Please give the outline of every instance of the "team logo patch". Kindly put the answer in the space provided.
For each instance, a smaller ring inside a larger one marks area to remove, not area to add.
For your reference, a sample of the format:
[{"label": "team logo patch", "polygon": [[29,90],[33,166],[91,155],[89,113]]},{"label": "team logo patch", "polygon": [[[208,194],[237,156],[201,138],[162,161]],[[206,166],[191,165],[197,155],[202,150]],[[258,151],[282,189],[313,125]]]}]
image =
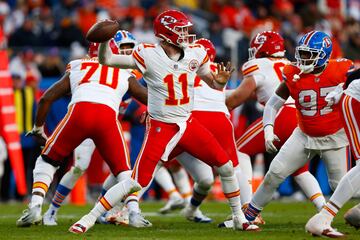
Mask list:
[{"label": "team logo patch", "polygon": [[173,18],[175,17],[169,16],[165,16],[160,20],[161,24],[162,24],[166,26],[177,22],[177,19]]},{"label": "team logo patch", "polygon": [[323,40],[323,44],[326,48],[330,47],[331,43],[331,41],[329,37],[325,37]]},{"label": "team logo patch", "polygon": [[258,35],[255,40],[256,45],[257,44],[261,44],[265,43],[265,42],[267,38],[266,36],[262,35]]},{"label": "team logo patch", "polygon": [[189,68],[191,71],[195,71],[199,66],[199,62],[197,60],[193,59],[194,60],[191,60],[189,64]]}]

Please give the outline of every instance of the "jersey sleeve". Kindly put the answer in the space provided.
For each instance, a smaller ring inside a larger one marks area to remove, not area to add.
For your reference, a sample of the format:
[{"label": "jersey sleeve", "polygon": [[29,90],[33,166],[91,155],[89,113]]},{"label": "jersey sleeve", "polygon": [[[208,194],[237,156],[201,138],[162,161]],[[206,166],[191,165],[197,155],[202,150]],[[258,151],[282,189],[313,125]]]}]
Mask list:
[{"label": "jersey sleeve", "polygon": [[259,71],[259,64],[255,61],[250,60],[250,61],[247,62],[243,64],[242,69],[242,73],[244,77],[249,76],[250,76],[259,72],[258,69]]},{"label": "jersey sleeve", "polygon": [[146,71],[145,54],[145,49],[144,44],[138,44],[140,45],[136,46],[134,50],[132,55],[134,59],[137,66],[142,73],[144,73]]},{"label": "jersey sleeve", "polygon": [[288,64],[284,66],[282,74],[282,79],[288,87],[288,88],[292,87],[290,85],[293,83],[294,75],[298,73],[299,72],[295,70],[299,68],[297,68],[293,65],[292,64]]},{"label": "jersey sleeve", "polygon": [[334,74],[339,74],[337,78],[338,82],[338,83],[342,83],[346,81],[347,77],[355,68],[353,63],[351,60],[343,58],[341,58],[334,60],[337,62],[336,67],[333,68]]},{"label": "jersey sleeve", "polygon": [[198,61],[200,62],[199,68],[197,72],[197,73],[199,76],[203,76],[209,74],[211,71],[211,63],[206,51],[202,45],[196,44],[190,47],[193,48],[196,53]]},{"label": "jersey sleeve", "polygon": [[266,79],[264,75],[260,70],[259,63],[257,59],[253,59],[255,60],[251,60],[243,64],[242,68],[243,78],[251,76],[254,79],[256,86],[260,86],[264,84],[264,81],[266,81]]}]

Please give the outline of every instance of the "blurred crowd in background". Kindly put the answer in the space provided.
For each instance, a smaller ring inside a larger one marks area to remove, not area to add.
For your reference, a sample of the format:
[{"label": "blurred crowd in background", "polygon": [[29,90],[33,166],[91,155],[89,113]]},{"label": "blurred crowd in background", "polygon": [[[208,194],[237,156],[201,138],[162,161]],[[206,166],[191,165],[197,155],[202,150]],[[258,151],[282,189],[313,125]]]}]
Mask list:
[{"label": "blurred crowd in background", "polygon": [[[61,77],[69,60],[83,57],[86,53],[88,44],[84,36],[94,23],[103,19],[120,19],[123,28],[132,32],[139,42],[157,42],[152,29],[152,21],[157,14],[165,10],[177,8],[189,15],[194,25],[193,30],[198,38],[205,37],[212,41],[217,51],[216,61],[231,61],[239,71],[235,73],[229,85],[230,89],[235,87],[242,81],[241,66],[248,58],[249,41],[256,33],[266,30],[273,30],[281,33],[286,43],[286,57],[293,61],[295,47],[302,34],[314,29],[323,31],[331,35],[334,46],[332,58],[344,57],[353,60],[358,68],[360,64],[360,0],[320,0],[316,1],[306,0],[0,0],[0,49],[7,49],[10,60],[9,68],[13,83],[18,130],[20,134],[28,189],[31,188],[31,172],[40,149],[37,143],[24,135],[32,129],[36,103],[44,90]],[[132,159],[134,160],[141,144],[144,127],[137,121],[144,107],[135,102],[130,107],[124,119],[131,147]],[[240,135],[247,125],[261,114],[261,110],[253,103],[249,103],[234,111],[232,117],[236,130],[236,136]],[[1,181],[0,199],[4,201],[11,199],[25,199],[17,195],[10,164],[5,160],[4,174]],[[69,99],[63,99],[55,103],[47,123],[47,128],[50,133],[65,113]],[[326,184],[326,180],[318,179]]]}]

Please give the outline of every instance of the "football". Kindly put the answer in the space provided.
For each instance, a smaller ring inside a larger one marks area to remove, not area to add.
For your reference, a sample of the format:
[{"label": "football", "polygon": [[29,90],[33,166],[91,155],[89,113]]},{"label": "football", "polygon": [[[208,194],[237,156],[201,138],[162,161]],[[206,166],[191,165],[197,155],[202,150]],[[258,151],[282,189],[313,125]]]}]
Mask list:
[{"label": "football", "polygon": [[93,25],[89,30],[86,35],[86,39],[91,42],[100,43],[108,40],[112,38],[119,29],[119,25],[116,21],[110,20],[103,20],[105,21],[98,22]]}]

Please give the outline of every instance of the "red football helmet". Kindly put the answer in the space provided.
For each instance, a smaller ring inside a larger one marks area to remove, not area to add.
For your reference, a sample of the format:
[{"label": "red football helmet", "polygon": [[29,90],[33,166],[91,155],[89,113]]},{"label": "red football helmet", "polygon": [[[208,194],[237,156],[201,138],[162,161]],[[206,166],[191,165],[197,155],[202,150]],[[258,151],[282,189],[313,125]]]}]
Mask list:
[{"label": "red football helmet", "polygon": [[188,28],[193,25],[185,14],[179,11],[175,10],[169,10],[165,11],[158,15],[154,21],[154,32],[157,37],[169,43],[179,47],[184,48],[195,41],[196,35],[188,33]]},{"label": "red football helmet", "polygon": [[249,53],[249,59],[265,57],[283,57],[285,52],[284,44],[284,40],[280,34],[276,32],[270,31],[263,31],[265,32],[258,33],[252,40],[250,44]]},{"label": "red football helmet", "polygon": [[211,62],[213,62],[216,56],[216,51],[215,47],[210,40],[209,40],[205,38],[200,38],[193,43],[198,44],[199,44],[203,46],[207,52],[207,54],[209,57]]},{"label": "red football helmet", "polygon": [[88,55],[90,58],[97,57],[98,55],[98,50],[100,43],[98,43],[90,42],[89,48],[88,51]]}]

